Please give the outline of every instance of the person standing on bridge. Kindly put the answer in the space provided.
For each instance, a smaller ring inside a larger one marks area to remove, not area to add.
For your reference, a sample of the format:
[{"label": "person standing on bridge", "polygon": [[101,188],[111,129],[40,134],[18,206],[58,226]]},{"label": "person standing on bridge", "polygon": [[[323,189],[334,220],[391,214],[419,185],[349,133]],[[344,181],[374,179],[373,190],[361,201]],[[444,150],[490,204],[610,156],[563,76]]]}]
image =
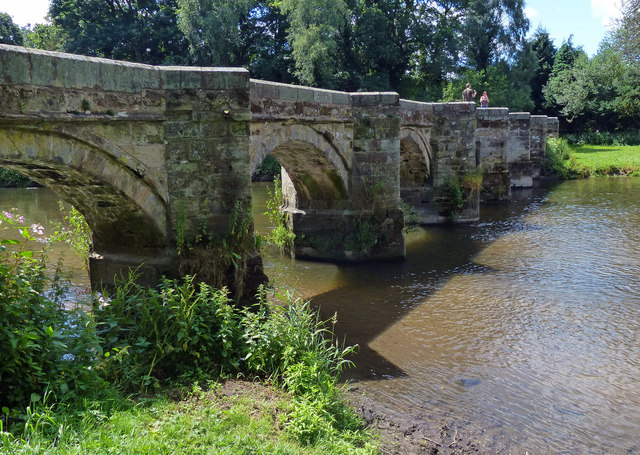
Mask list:
[{"label": "person standing on bridge", "polygon": [[484,91],[480,98],[480,107],[483,108],[488,108],[489,102],[488,96],[486,91]]},{"label": "person standing on bridge", "polygon": [[474,97],[476,97],[477,93],[476,91],[471,88],[471,84],[467,82],[465,90],[462,93],[462,97],[463,101],[468,102],[472,102]]}]

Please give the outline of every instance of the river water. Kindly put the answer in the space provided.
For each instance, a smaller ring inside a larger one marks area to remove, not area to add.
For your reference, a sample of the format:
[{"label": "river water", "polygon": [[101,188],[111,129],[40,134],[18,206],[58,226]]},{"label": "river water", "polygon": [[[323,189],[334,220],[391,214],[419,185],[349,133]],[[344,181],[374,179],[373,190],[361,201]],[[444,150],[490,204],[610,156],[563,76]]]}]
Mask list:
[{"label": "river water", "polygon": [[[449,416],[475,436],[493,435],[487,445],[502,453],[559,454],[640,453],[640,191],[640,178],[593,178],[514,192],[514,202],[481,208],[481,221],[465,226],[437,226],[418,229],[407,234],[407,258],[404,262],[349,266],[293,260],[273,252],[265,254],[265,272],[275,284],[292,288],[318,305],[325,316],[338,312],[337,332],[350,344],[360,345],[355,368],[346,373],[360,391],[383,406],[416,419]],[[17,206],[42,223],[57,214],[56,198],[44,189],[32,190],[0,190],[0,209]],[[265,184],[255,184],[256,229],[263,233],[269,229],[264,212]]]}]

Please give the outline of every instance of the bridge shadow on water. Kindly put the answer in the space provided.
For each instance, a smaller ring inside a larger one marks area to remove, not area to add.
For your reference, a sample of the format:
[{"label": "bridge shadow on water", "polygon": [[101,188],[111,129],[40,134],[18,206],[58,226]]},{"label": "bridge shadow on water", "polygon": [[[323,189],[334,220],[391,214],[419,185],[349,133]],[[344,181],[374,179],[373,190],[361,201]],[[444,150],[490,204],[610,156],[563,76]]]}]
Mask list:
[{"label": "bridge shadow on water", "polygon": [[[339,284],[336,288],[311,297],[312,304],[320,310],[321,317],[327,321],[337,312],[337,323],[334,328],[337,338],[349,345],[358,344],[358,353],[352,357],[356,367],[343,372],[343,380],[380,380],[407,377],[408,373],[372,348],[370,343],[421,305],[428,305],[430,297],[434,295],[456,276],[491,273],[496,270],[474,262],[474,258],[485,248],[505,234],[524,229],[538,229],[522,221],[524,216],[541,204],[545,190],[520,191],[510,203],[482,207],[481,221],[465,225],[431,226],[414,230],[407,235],[407,256],[405,261],[373,264],[345,265],[338,266],[336,280]],[[409,351],[413,348],[391,338],[384,338],[384,343],[400,343],[393,348],[397,352]]]}]

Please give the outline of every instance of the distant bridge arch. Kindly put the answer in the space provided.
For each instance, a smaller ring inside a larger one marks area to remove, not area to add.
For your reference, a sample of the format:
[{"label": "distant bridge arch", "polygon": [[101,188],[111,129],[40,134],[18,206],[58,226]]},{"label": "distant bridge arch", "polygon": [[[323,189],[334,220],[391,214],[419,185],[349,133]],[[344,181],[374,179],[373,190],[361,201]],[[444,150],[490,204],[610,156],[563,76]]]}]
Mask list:
[{"label": "distant bridge arch", "polygon": [[332,143],[330,133],[321,134],[309,125],[286,125],[278,124],[272,125],[267,123],[253,129],[251,139],[251,171],[254,172],[267,155],[272,155],[284,168],[288,178],[295,189],[295,207],[300,209],[317,208],[334,208],[337,201],[348,201],[349,173],[344,155],[336,144]]},{"label": "distant bridge arch", "polygon": [[[432,172],[432,155],[429,149],[429,138],[424,136],[426,134],[418,129],[405,127],[401,129],[400,144],[401,149],[400,178],[400,183],[402,187],[420,185],[428,185]],[[428,136],[428,130],[426,135]]]}]

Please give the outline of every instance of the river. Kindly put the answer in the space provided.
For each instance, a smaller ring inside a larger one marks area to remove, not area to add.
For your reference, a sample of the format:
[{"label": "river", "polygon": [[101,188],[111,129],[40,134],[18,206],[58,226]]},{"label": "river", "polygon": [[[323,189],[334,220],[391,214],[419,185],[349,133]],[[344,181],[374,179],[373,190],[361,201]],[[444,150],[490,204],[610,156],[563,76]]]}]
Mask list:
[{"label": "river", "polygon": [[[338,312],[337,332],[349,344],[359,344],[356,367],[346,374],[369,399],[414,419],[452,418],[460,427],[498,453],[567,454],[640,453],[640,211],[640,178],[596,178],[565,182],[543,188],[515,191],[512,203],[481,207],[481,221],[465,226],[439,226],[416,229],[407,235],[407,258],[404,262],[350,266],[294,260],[271,251],[265,254],[265,270],[271,281],[312,299],[325,316]],[[57,216],[57,198],[45,189],[31,190],[0,190],[0,209],[17,206],[31,222],[45,223]],[[269,229],[264,212],[265,184],[254,184],[257,231],[264,232]]]}]

